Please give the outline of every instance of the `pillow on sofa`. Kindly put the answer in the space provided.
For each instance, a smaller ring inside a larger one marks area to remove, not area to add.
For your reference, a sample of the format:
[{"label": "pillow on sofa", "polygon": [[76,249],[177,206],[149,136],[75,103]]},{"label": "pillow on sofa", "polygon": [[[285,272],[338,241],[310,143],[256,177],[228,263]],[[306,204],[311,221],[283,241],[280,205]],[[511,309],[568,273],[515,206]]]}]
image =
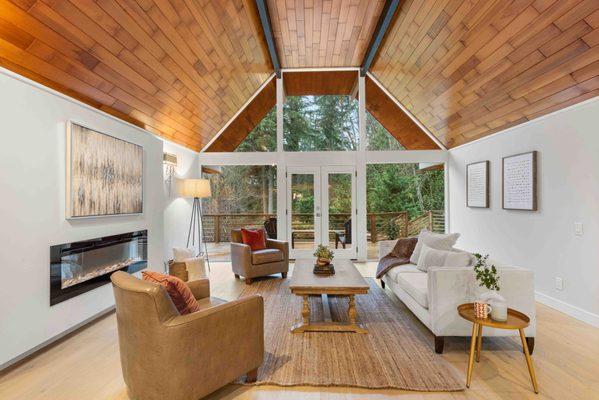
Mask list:
[{"label": "pillow on sofa", "polygon": [[242,241],[244,245],[249,245],[252,251],[254,251],[266,249],[266,244],[265,231],[262,229],[247,229],[241,228]]},{"label": "pillow on sofa", "polygon": [[162,285],[166,290],[173,303],[181,315],[192,313],[200,310],[199,305],[188,286],[180,279],[176,277],[167,275],[152,271],[142,271],[142,276],[144,280]]},{"label": "pillow on sofa", "polygon": [[203,257],[195,257],[193,258],[189,258],[184,261],[188,272],[189,280],[190,281],[198,280],[203,279],[207,279],[208,277],[205,266],[205,261]]},{"label": "pillow on sofa", "polygon": [[466,267],[471,265],[471,257],[469,253],[463,252],[447,251],[434,249],[424,244],[423,245],[420,252],[419,261],[418,259],[417,268],[422,271],[427,272],[428,268],[433,267]]},{"label": "pillow on sofa", "polygon": [[459,233],[447,234],[442,234],[431,232],[423,228],[418,237],[418,241],[410,258],[410,262],[413,264],[418,264],[418,262],[422,246],[426,245],[431,248],[439,250],[450,251],[455,244],[460,235]]},{"label": "pillow on sofa", "polygon": [[194,256],[194,249],[192,248],[182,248],[176,247],[174,248],[173,249],[173,261],[176,262],[183,262],[187,259],[193,258]]}]

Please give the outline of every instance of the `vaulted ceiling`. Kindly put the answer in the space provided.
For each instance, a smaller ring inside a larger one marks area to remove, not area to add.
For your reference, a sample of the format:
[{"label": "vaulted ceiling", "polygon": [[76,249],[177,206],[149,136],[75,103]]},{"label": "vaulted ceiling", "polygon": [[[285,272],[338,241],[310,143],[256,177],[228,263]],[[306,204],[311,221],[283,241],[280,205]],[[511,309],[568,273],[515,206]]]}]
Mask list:
[{"label": "vaulted ceiling", "polygon": [[[274,72],[255,0],[0,0],[0,65],[93,106],[195,150],[203,148],[224,126],[235,127],[232,119]],[[453,147],[598,95],[599,87],[599,0],[404,0],[400,4],[370,70],[371,75],[443,143]],[[276,47],[282,68],[350,66],[361,65],[385,7],[384,0],[266,0]],[[266,95],[254,97],[259,111],[271,106],[274,84],[265,85]],[[237,124],[247,130],[255,121],[248,116]]]}]

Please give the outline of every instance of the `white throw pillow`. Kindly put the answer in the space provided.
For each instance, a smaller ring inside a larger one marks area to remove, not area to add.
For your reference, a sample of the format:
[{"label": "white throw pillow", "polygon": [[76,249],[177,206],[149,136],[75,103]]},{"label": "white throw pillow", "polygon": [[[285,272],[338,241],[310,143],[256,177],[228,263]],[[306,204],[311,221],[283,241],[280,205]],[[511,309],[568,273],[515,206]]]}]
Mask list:
[{"label": "white throw pillow", "polygon": [[417,264],[419,259],[421,249],[423,245],[439,250],[450,251],[455,244],[460,235],[459,233],[446,234],[442,234],[431,232],[425,229],[424,229],[419,233],[418,241],[410,258],[410,262],[413,264]]},{"label": "white throw pillow", "polygon": [[424,244],[421,249],[419,259],[417,264],[417,268],[422,271],[427,272],[428,268],[433,267],[466,267],[470,265],[471,261],[471,257],[469,253],[440,250],[434,249]]},{"label": "white throw pillow", "polygon": [[175,247],[174,249],[173,247],[173,261],[176,262],[183,262],[188,259],[193,258],[194,258],[194,249],[190,248],[179,248]]},{"label": "white throw pillow", "polygon": [[205,266],[205,260],[201,257],[197,257],[191,258],[185,260],[186,267],[188,274],[188,280],[193,281],[201,279],[208,279]]}]

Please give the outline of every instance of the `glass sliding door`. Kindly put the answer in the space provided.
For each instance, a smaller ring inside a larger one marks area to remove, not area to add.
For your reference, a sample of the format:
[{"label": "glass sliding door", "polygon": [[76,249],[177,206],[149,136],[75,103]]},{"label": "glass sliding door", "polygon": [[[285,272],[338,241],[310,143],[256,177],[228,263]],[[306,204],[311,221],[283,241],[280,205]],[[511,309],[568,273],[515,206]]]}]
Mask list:
[{"label": "glass sliding door", "polygon": [[307,258],[311,257],[318,243],[321,243],[321,232],[320,228],[321,222],[320,191],[320,169],[308,167],[289,167],[287,172],[288,200],[287,214],[288,218],[288,237],[290,245],[290,257],[295,258]]},{"label": "glass sliding door", "polygon": [[355,223],[356,209],[354,201],[355,185],[355,168],[352,166],[330,167],[326,166],[321,169],[322,182],[323,224],[322,231],[327,233],[323,235],[323,244],[334,250],[336,258],[356,258],[356,252],[355,245],[356,241],[355,232]]},{"label": "glass sliding door", "polygon": [[355,216],[356,212],[355,201],[355,168],[351,166],[327,166],[323,167],[289,167],[287,171],[288,201],[287,213],[288,221],[288,238],[290,245],[290,258],[312,258],[315,249],[320,243],[333,249],[337,258],[356,258]]}]

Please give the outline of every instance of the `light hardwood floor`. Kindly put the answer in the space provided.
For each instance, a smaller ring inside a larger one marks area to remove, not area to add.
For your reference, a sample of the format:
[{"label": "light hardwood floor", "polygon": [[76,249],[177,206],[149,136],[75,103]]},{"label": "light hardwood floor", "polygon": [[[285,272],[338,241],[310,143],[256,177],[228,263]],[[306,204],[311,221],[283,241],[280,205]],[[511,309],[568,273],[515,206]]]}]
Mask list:
[{"label": "light hardwood floor", "polygon": [[[385,399],[398,398],[409,400],[466,399],[529,399],[584,400],[599,399],[599,330],[545,306],[537,305],[537,339],[533,357],[539,381],[540,395],[535,395],[532,390],[525,362],[517,339],[498,338],[484,341],[481,362],[475,365],[472,387],[464,392],[444,393],[420,393],[391,390],[366,390],[347,388],[312,388],[308,387],[282,388],[271,386],[251,387],[230,385],[211,395],[208,399],[253,399],[258,400],[281,399],[329,400],[348,399]],[[119,359],[115,315],[111,313],[34,357],[0,375],[0,399],[57,400],[128,399],[122,378]],[[229,263],[213,263],[211,278],[212,294],[221,298],[234,299],[243,288],[243,281],[234,280]],[[468,340],[464,338],[446,340],[444,358],[465,374],[468,358]],[[374,276],[375,263],[357,264],[364,276]],[[399,312],[410,312],[402,308]]]}]

